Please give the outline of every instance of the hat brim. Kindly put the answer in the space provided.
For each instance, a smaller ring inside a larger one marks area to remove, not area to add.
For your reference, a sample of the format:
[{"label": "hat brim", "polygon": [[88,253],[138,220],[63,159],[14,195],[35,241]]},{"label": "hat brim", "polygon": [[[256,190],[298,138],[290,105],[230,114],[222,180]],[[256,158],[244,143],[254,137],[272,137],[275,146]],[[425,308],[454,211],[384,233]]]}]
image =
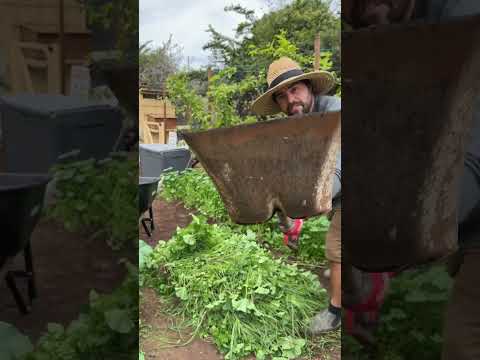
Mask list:
[{"label": "hat brim", "polygon": [[267,91],[255,100],[252,106],[252,111],[258,115],[272,115],[281,112],[280,108],[273,98],[274,93],[281,88],[289,84],[303,80],[310,80],[312,84],[314,94],[323,95],[333,88],[335,81],[331,73],[324,71],[314,71],[286,79]]}]

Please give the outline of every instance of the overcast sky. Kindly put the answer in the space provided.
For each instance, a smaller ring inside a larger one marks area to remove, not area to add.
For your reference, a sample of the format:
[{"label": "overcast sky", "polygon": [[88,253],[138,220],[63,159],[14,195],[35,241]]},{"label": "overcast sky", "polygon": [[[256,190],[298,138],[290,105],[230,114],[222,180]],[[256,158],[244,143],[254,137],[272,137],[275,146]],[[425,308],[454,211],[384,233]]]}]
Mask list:
[{"label": "overcast sky", "polygon": [[[209,24],[222,34],[233,37],[236,27],[243,17],[231,12],[224,12],[224,7],[233,4],[239,4],[245,8],[255,10],[255,14],[259,19],[264,13],[269,11],[269,0],[210,0],[206,1],[182,0],[161,1],[157,0],[139,0],[140,26],[140,43],[152,40],[151,46],[160,46],[172,34],[174,42],[180,45],[183,49],[184,63],[189,56],[191,68],[207,64],[209,53],[201,49],[209,40],[209,35],[206,31]],[[284,0],[285,4],[291,0]]]}]

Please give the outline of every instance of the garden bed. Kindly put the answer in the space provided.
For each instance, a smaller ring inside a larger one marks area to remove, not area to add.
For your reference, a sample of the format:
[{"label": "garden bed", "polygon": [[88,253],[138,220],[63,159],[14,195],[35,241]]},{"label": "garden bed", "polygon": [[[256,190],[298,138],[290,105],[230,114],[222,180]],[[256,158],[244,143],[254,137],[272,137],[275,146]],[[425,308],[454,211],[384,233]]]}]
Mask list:
[{"label": "garden bed", "polygon": [[[180,319],[172,314],[163,296],[148,288],[145,287],[141,289],[142,294],[140,303],[141,339],[141,348],[144,353],[145,359],[185,359],[189,358],[210,360],[223,359],[225,355],[220,354],[210,338],[203,339],[195,336],[186,346],[178,346],[188,341],[193,331],[192,328],[185,327],[180,331],[173,332],[167,325],[181,324]],[[161,240],[171,239],[177,227],[183,228],[189,224],[192,218],[188,212],[200,213],[189,204],[190,210],[185,209],[182,203],[174,200],[168,201],[157,199],[153,205],[156,229],[149,239],[141,228],[139,238],[145,240],[149,245],[154,246]],[[340,359],[340,344],[339,333],[335,332],[318,338],[308,344],[309,350],[307,359]],[[282,251],[282,245],[275,246],[265,243],[266,247],[271,247],[270,257],[275,258],[281,257],[287,261],[295,261],[295,256],[288,250]],[[313,268],[319,276],[322,285],[328,285],[328,280],[323,275],[325,263],[320,266]],[[221,211],[215,211],[215,205],[211,205],[210,210],[224,221],[212,221],[221,224],[226,220],[222,216]]]}]

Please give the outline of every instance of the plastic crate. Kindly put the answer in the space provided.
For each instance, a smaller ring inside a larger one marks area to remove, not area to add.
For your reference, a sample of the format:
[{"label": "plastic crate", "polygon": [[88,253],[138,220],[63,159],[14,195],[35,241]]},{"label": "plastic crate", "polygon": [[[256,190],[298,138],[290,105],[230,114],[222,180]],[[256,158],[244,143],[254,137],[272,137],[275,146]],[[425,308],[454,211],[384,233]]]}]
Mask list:
[{"label": "plastic crate", "polygon": [[158,177],[166,171],[173,170],[181,171],[185,169],[190,161],[191,155],[190,151],[185,148],[180,148],[173,145],[161,144],[140,144],[140,166],[141,176],[148,177]]}]

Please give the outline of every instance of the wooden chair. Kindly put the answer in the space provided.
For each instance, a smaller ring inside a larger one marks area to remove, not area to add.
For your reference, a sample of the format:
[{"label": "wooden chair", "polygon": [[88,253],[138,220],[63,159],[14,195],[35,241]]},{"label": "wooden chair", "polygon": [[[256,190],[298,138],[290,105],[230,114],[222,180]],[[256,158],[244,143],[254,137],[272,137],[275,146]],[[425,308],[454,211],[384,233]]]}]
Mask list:
[{"label": "wooden chair", "polygon": [[164,124],[152,121],[147,121],[147,126],[152,136],[152,139],[153,143],[157,143],[162,144],[166,143],[165,138],[165,133],[166,133]]},{"label": "wooden chair", "polygon": [[[12,69],[12,89],[14,93],[22,92],[39,93],[60,94],[62,90],[61,88],[59,58],[59,50],[57,44],[48,44],[48,45],[37,43],[15,41],[12,47],[11,59]],[[43,73],[43,81],[36,81],[39,73]],[[46,88],[40,88],[39,83],[46,83]]]}]

